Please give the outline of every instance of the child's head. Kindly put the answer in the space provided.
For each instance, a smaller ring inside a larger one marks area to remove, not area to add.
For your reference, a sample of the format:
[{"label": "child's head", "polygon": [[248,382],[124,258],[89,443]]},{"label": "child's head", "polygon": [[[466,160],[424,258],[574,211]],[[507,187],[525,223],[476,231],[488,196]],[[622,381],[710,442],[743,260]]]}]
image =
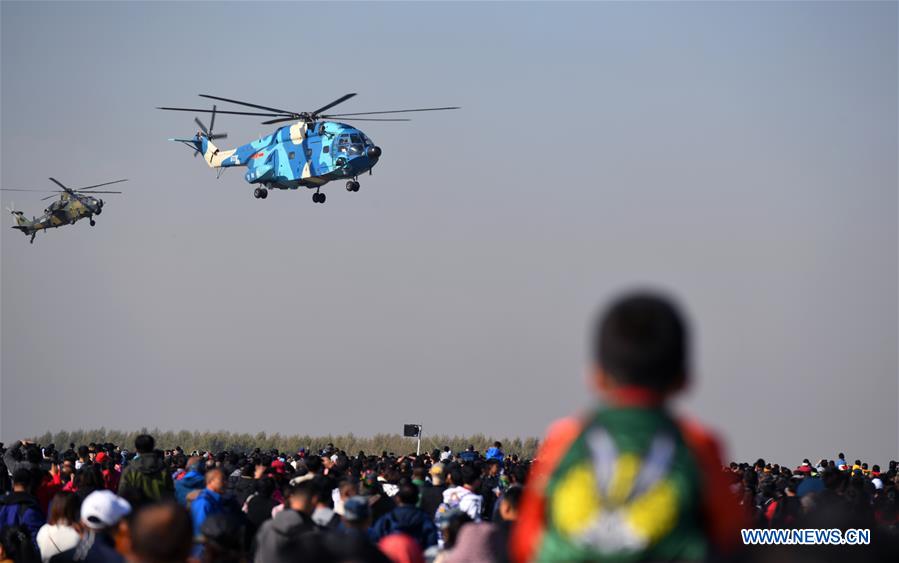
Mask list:
[{"label": "child's head", "polygon": [[595,326],[593,341],[593,359],[596,382],[601,392],[607,392],[624,387],[637,387],[663,395],[674,393],[686,385],[689,373],[688,342],[687,326],[676,306],[667,298],[651,293],[632,293],[617,299],[600,316]]}]

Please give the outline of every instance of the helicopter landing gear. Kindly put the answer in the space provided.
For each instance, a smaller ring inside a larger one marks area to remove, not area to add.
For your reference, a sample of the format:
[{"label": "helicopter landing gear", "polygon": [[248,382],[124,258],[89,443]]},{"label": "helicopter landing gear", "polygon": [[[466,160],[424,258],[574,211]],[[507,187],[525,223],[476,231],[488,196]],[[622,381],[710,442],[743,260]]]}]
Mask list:
[{"label": "helicopter landing gear", "polygon": [[360,187],[360,185],[358,181],[351,180],[346,182],[346,190],[352,192],[358,192]]},{"label": "helicopter landing gear", "polygon": [[96,225],[96,221],[91,217],[90,219],[89,217],[89,223],[92,227]]},{"label": "helicopter landing gear", "polygon": [[268,190],[264,188],[261,188],[257,187],[256,189],[255,187],[253,194],[255,198],[260,199],[266,199],[268,194]]},{"label": "helicopter landing gear", "polygon": [[324,203],[326,200],[326,196],[324,193],[316,192],[312,195],[312,198],[313,202],[318,203]]},{"label": "helicopter landing gear", "polygon": [[31,234],[30,243],[31,244],[33,244],[36,234],[36,231]]}]

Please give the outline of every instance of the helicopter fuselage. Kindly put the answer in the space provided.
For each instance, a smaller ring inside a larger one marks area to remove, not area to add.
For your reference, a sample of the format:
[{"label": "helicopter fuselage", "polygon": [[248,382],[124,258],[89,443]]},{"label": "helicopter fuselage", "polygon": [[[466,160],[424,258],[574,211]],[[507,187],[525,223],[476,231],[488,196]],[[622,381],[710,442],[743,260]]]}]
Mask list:
[{"label": "helicopter fuselage", "polygon": [[198,149],[211,167],[222,168],[244,166],[248,169],[243,177],[249,184],[260,184],[266,188],[295,189],[300,187],[317,188],[333,180],[353,178],[371,170],[381,157],[381,150],[359,129],[339,122],[322,121],[308,124],[300,122],[277,129],[274,133],[233,149],[224,151],[216,147],[200,132],[194,139]]},{"label": "helicopter fuselage", "polygon": [[22,212],[11,210],[17,223],[13,227],[34,239],[34,235],[39,231],[76,223],[79,219],[88,218],[94,224],[93,216],[102,213],[103,200],[90,196],[62,193],[59,199],[55,200],[45,209],[43,216],[27,219]]}]

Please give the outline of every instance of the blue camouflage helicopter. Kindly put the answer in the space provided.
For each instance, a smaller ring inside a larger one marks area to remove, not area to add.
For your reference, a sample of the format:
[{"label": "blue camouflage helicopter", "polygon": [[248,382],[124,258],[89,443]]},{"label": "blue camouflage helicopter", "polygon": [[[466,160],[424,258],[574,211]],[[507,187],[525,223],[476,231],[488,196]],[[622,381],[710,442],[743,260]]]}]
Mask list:
[{"label": "blue camouflage helicopter", "polygon": [[[265,112],[218,110],[215,104],[211,110],[191,108],[161,107],[157,109],[211,114],[209,128],[197,116],[193,119],[201,129],[191,139],[177,138],[169,140],[183,144],[194,150],[194,156],[201,155],[210,167],[220,169],[219,175],[227,167],[246,166],[245,181],[255,185],[254,198],[265,199],[270,189],[314,189],[313,203],[325,203],[326,195],[320,191],[321,187],[334,180],[347,179],[346,190],[353,192],[359,191],[358,176],[373,169],[383,152],[367,135],[357,128],[331,119],[346,121],[411,121],[406,118],[373,118],[360,116],[460,109],[456,107],[442,107],[334,114],[327,114],[323,112],[354,97],[356,93],[349,93],[312,112],[294,112],[200,93],[200,97],[254,108]],[[296,123],[280,127],[271,134],[233,149],[223,150],[215,146],[211,141],[228,137],[226,133],[214,133],[215,118],[217,114],[273,117],[262,124],[272,124],[291,121]]]}]

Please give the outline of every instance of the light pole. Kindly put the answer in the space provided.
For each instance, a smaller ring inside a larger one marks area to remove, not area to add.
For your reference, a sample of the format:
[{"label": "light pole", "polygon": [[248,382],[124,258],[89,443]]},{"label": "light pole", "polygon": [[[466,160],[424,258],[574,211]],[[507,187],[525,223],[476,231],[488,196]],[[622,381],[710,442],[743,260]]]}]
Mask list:
[{"label": "light pole", "polygon": [[404,424],[404,430],[403,435],[406,437],[417,437],[417,443],[416,456],[420,455],[421,442],[422,426],[421,424]]}]

